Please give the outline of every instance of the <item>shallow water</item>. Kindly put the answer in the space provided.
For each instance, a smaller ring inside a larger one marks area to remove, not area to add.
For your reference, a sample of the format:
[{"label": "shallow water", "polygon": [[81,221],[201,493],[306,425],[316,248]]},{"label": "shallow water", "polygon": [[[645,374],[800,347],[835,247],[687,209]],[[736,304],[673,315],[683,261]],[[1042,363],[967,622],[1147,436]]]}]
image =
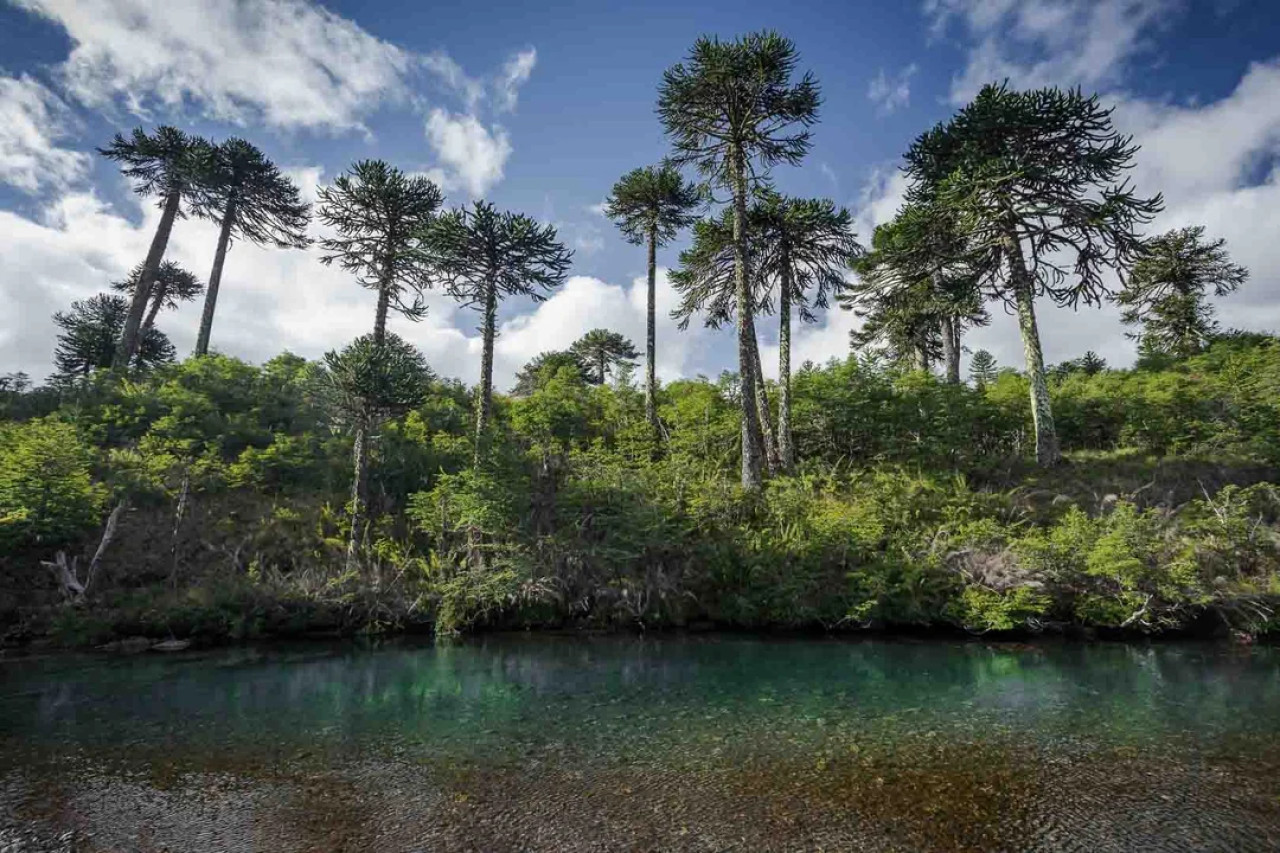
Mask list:
[{"label": "shallow water", "polygon": [[1170,850],[1280,850],[1280,649],[1192,645],[1007,645],[953,642],[764,640],[723,637],[679,639],[493,637],[459,644],[315,645],[130,657],[86,656],[0,662],[0,849],[151,850],[697,850]]}]

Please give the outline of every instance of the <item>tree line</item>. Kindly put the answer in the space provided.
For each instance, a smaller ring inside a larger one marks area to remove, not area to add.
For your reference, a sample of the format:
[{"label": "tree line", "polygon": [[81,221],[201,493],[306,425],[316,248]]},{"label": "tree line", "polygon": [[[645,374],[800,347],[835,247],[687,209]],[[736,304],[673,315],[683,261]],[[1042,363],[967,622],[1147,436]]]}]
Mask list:
[{"label": "tree line", "polygon": [[[1139,146],[1113,127],[1110,110],[1077,89],[1014,90],[1005,84],[987,84],[970,104],[915,139],[903,157],[909,186],[904,206],[862,246],[847,210],[826,199],[791,198],[774,189],[772,170],[804,161],[822,104],[819,82],[801,67],[796,45],[774,32],[760,32],[729,40],[699,38],[686,58],[665,71],[655,110],[672,148],[664,161],[624,173],[608,195],[605,212],[628,241],[647,252],[647,308],[643,387],[653,455],[661,455],[664,434],[657,407],[655,294],[658,252],[688,228],[693,237],[671,275],[681,300],[673,315],[680,322],[735,327],[738,363],[733,392],[740,428],[740,482],[758,490],[766,476],[796,471],[791,355],[792,321],[815,322],[833,303],[863,319],[850,346],[881,351],[892,361],[960,383],[964,331],[987,324],[993,301],[1016,314],[1024,348],[1037,461],[1048,467],[1061,459],[1036,308],[1042,301],[1073,307],[1116,301],[1144,358],[1186,357],[1201,351],[1217,330],[1207,295],[1225,296],[1248,277],[1199,226],[1145,239],[1141,230],[1162,210],[1162,198],[1138,193],[1127,178]],[[61,330],[55,359],[60,376],[73,379],[101,367],[144,368],[174,359],[173,346],[155,324],[160,311],[205,296],[195,356],[208,354],[224,267],[233,241],[318,251],[321,262],[343,268],[376,297],[372,332],[323,359],[353,439],[350,562],[354,562],[365,511],[370,438],[380,425],[420,403],[432,376],[420,352],[385,329],[390,312],[415,321],[425,314],[424,293],[437,289],[479,314],[482,348],[473,414],[473,463],[486,464],[493,410],[493,361],[500,303],[519,294],[540,301],[564,282],[574,257],[551,226],[480,200],[449,211],[438,185],[379,160],[360,160],[320,191],[314,211],[293,181],[252,144],[239,138],[214,143],[170,127],[118,136],[102,151],[162,213],[146,257],[110,294],[95,296],[54,317]],[[597,328],[564,350],[544,352],[521,370],[513,392],[527,395],[563,370],[595,385],[630,371],[641,354],[629,339]],[[191,216],[218,223],[214,264],[205,283],[165,257],[172,229]],[[765,382],[758,340],[759,319],[777,314],[779,350],[776,384]],[[971,358],[970,379],[980,385],[995,382],[999,371],[989,352]],[[307,236],[313,218],[324,224],[327,237]],[[1102,369],[1091,353],[1080,369]]]}]

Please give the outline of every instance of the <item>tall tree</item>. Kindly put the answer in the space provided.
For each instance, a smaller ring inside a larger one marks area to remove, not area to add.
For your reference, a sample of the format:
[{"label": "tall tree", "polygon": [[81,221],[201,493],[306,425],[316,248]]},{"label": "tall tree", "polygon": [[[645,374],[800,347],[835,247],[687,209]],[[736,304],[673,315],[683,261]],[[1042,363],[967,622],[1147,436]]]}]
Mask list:
[{"label": "tall tree", "polygon": [[511,394],[518,397],[528,397],[540,388],[563,368],[568,367],[577,374],[584,383],[588,380],[588,372],[586,366],[578,355],[571,351],[546,351],[532,359],[517,372]]},{"label": "tall tree", "polygon": [[703,203],[703,197],[698,187],[686,181],[675,167],[663,162],[660,166],[638,168],[624,175],[614,186],[606,204],[606,213],[633,245],[647,245],[647,322],[646,343],[645,416],[656,434],[658,430],[656,399],[656,255],[658,247],[667,244],[682,229],[690,226],[696,219],[695,209]]},{"label": "tall tree", "polygon": [[847,288],[841,302],[865,321],[861,328],[851,333],[851,345],[858,348],[876,343],[886,346],[891,360],[927,372],[935,361],[942,360],[946,381],[958,385],[962,333],[966,327],[987,325],[990,318],[983,307],[976,276],[965,256],[965,244],[952,219],[937,205],[911,204],[900,210],[893,220],[875,227],[871,251],[857,261],[858,282]]},{"label": "tall tree", "polygon": [[1016,310],[1025,351],[1036,438],[1036,460],[1042,465],[1056,464],[1061,456],[1052,413],[1034,304],[1036,297],[1045,295],[1060,305],[1097,304],[1108,294],[1104,272],[1127,267],[1142,247],[1136,231],[1162,208],[1162,197],[1138,198],[1123,175],[1131,166],[1138,147],[1112,127],[1111,110],[1101,107],[1096,96],[1050,88],[1019,92],[1002,85],[988,85],[952,119],[919,136],[906,154],[907,172],[912,181],[908,200],[939,205],[954,217],[979,283]]},{"label": "tall tree", "polygon": [[632,342],[621,334],[607,329],[598,328],[590,331],[571,345],[570,350],[594,370],[587,379],[593,384],[601,385],[605,384],[611,371],[615,372],[622,364],[632,364],[638,353]]},{"label": "tall tree", "polygon": [[[54,358],[57,378],[67,379],[88,375],[95,369],[112,367],[120,336],[129,316],[130,302],[125,297],[109,294],[98,294],[86,300],[73,302],[70,311],[54,313],[53,320],[63,331],[58,335]],[[146,368],[173,361],[175,351],[168,338],[156,328],[150,326],[141,336],[141,343],[131,360],[132,366]]]},{"label": "tall tree", "polygon": [[998,367],[997,360],[988,350],[980,349],[971,356],[969,371],[969,376],[977,389],[982,390],[989,384],[995,381],[998,375]]},{"label": "tall tree", "polygon": [[[681,296],[680,305],[670,313],[682,330],[687,327],[693,315],[701,313],[708,328],[718,328],[735,320],[737,313],[733,211],[727,208],[717,217],[695,222],[693,244],[679,255],[679,268],[670,273],[673,286]],[[745,390],[748,396],[738,402],[753,409],[766,463],[771,472],[778,470],[781,466],[756,336],[753,325],[747,342],[748,360],[743,366],[745,377],[739,374],[740,394]],[[753,315],[773,312],[771,284],[759,275],[758,265],[754,265],[750,285]],[[757,231],[759,218],[751,216],[755,206],[748,209],[745,232],[749,249],[753,252],[762,247],[763,241]]]},{"label": "tall tree", "polygon": [[547,292],[563,283],[574,254],[559,242],[554,226],[542,226],[526,215],[498,211],[488,202],[476,201],[470,209],[459,209],[442,214],[422,232],[423,255],[436,278],[452,296],[465,306],[481,310],[483,343],[480,381],[476,403],[476,463],[480,461],[492,406],[493,356],[497,331],[496,316],[500,299],[521,294],[535,301],[545,301]]},{"label": "tall tree", "polygon": [[219,235],[208,283],[195,354],[202,355],[208,352],[212,326],[226,254],[233,239],[247,240],[258,245],[270,244],[282,248],[305,248],[310,243],[305,233],[310,216],[310,206],[302,202],[298,187],[255,146],[244,139],[232,138],[215,147],[212,159],[212,168],[197,206],[197,213],[219,223]]},{"label": "tall tree", "polygon": [[726,43],[706,36],[697,40],[685,62],[674,65],[664,73],[657,110],[675,150],[675,164],[694,163],[713,185],[728,189],[732,197],[732,220],[742,418],[742,482],[745,488],[758,488],[762,482],[763,433],[752,399],[752,363],[755,338],[746,228],[748,193],[751,182],[777,163],[798,164],[810,148],[808,127],[816,121],[820,99],[817,83],[808,72],[793,84],[798,58],[794,43],[775,33],[762,31]]},{"label": "tall tree", "polygon": [[845,275],[861,253],[848,211],[825,199],[791,199],[766,189],[759,193],[749,215],[753,223],[751,231],[758,243],[752,250],[757,277],[778,294],[779,326],[779,376],[777,439],[779,463],[784,472],[791,473],[795,467],[794,448],[791,433],[790,395],[791,375],[791,319],[794,308],[802,322],[817,322],[816,311],[828,307],[830,298],[841,294],[846,285]]},{"label": "tall tree", "polygon": [[[164,261],[159,268],[151,290],[150,304],[139,331],[144,337],[148,330],[153,327],[157,315],[163,309],[176,309],[180,303],[193,300],[204,291],[204,286],[197,277],[173,261]],[[112,283],[112,289],[131,296],[138,291],[144,268],[140,265],[133,269],[125,279]]]},{"label": "tall tree", "polygon": [[420,403],[424,398],[432,375],[420,352],[397,335],[385,333],[380,339],[371,334],[360,337],[342,351],[331,351],[324,356],[328,381],[341,416],[353,433],[353,478],[350,511],[350,532],[346,556],[346,569],[351,572],[359,568],[359,546],[366,522],[370,435],[385,419],[402,414]]},{"label": "tall tree", "polygon": [[1147,352],[1179,358],[1185,358],[1200,352],[1217,330],[1213,307],[1205,300],[1209,289],[1218,297],[1229,295],[1248,279],[1248,270],[1231,262],[1222,239],[1206,242],[1202,225],[1170,231],[1147,241],[1123,289],[1116,295],[1116,302],[1123,308],[1122,321],[1128,325],[1142,324],[1141,333],[1129,335],[1140,340]]},{"label": "tall tree", "polygon": [[444,201],[440,188],[423,176],[410,177],[380,159],[356,162],[347,174],[339,176],[332,186],[319,189],[320,221],[338,231],[336,236],[320,239],[323,264],[335,263],[356,275],[360,284],[378,293],[373,335],[378,342],[386,338],[386,323],[390,307],[409,319],[418,320],[427,312],[421,293],[431,282],[421,249],[422,238]]},{"label": "tall tree", "polygon": [[128,139],[118,133],[109,146],[98,150],[103,156],[120,164],[121,172],[134,182],[134,191],[140,195],[159,197],[161,217],[147,255],[142,265],[142,272],[130,302],[112,363],[115,368],[126,368],[138,348],[140,330],[152,287],[159,270],[175,220],[184,215],[183,202],[192,202],[208,180],[213,163],[213,147],[204,139],[186,134],[170,126],[161,126],[150,136],[138,127]]}]

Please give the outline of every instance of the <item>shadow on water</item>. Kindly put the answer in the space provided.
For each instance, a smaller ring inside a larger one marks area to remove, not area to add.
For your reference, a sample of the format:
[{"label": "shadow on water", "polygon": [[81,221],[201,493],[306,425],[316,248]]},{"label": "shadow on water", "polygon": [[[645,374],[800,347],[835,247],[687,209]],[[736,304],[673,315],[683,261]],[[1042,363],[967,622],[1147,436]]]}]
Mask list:
[{"label": "shadow on water", "polygon": [[452,645],[388,644],[252,648],[176,656],[52,658],[0,663],[0,826],[81,833],[85,849],[155,849],[431,850],[1280,850],[1280,652],[1199,645],[1011,645],[947,642],[772,640],[720,637],[640,639],[496,636]]}]

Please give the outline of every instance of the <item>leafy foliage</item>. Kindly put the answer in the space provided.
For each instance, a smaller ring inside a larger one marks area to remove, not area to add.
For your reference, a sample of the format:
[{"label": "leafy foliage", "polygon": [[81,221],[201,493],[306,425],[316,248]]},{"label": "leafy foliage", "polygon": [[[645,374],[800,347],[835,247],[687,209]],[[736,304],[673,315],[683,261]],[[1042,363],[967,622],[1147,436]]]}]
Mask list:
[{"label": "leafy foliage", "polygon": [[590,381],[597,385],[606,383],[610,372],[616,372],[624,365],[632,365],[639,354],[630,340],[619,333],[606,329],[592,329],[571,345],[570,350],[580,358],[584,364],[591,367]]},{"label": "leafy foliage", "polygon": [[[62,332],[58,335],[54,358],[58,378],[68,380],[88,375],[95,369],[109,368],[112,364],[129,309],[129,302],[123,297],[106,294],[99,294],[86,300],[73,302],[69,312],[56,312],[53,319]],[[142,369],[173,361],[176,352],[166,335],[150,325],[141,336],[141,343],[133,359],[133,365]]]}]

